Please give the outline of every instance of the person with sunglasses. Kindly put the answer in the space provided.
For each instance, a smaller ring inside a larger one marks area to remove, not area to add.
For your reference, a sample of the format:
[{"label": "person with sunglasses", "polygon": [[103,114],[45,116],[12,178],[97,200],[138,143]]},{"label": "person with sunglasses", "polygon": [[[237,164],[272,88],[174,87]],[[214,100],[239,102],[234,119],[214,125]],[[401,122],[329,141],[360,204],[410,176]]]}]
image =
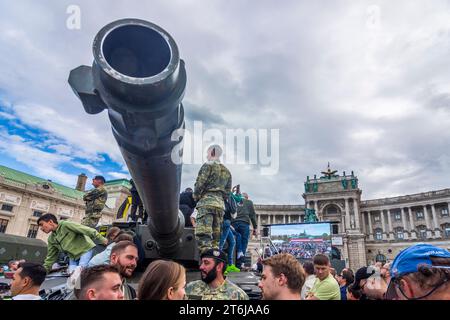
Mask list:
[{"label": "person with sunglasses", "polygon": [[347,287],[354,282],[354,277],[352,272],[348,269],[344,268],[340,273],[340,274],[336,276],[336,279],[340,287],[341,296],[341,300],[347,300]]},{"label": "person with sunglasses", "polygon": [[355,274],[355,281],[353,287],[354,290],[359,290],[361,294],[360,300],[383,300],[388,286],[388,284],[385,279],[381,276],[380,269],[376,266],[370,266],[368,267],[363,267],[357,270]]},{"label": "person with sunglasses", "polygon": [[406,249],[399,253],[393,262],[390,270],[391,280],[385,296],[386,300],[450,300],[450,251],[428,244],[417,244]]}]

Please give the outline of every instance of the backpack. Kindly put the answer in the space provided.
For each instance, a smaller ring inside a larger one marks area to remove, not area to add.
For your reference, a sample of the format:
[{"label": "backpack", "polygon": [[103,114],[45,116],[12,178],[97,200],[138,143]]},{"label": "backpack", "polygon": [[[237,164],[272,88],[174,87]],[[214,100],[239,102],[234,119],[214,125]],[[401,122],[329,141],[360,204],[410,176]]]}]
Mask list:
[{"label": "backpack", "polygon": [[225,215],[229,214],[233,219],[235,219],[237,215],[237,203],[236,201],[232,195],[227,196],[224,201],[225,207]]}]

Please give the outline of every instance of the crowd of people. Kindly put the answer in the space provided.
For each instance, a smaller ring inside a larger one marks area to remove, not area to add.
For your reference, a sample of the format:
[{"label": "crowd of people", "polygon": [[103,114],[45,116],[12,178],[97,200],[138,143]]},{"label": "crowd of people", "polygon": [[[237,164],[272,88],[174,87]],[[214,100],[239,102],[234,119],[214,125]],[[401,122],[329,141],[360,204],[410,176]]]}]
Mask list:
[{"label": "crowd of people", "polygon": [[292,255],[297,258],[304,259],[311,259],[317,254],[321,254],[330,255],[331,251],[331,242],[324,241],[322,242],[292,242],[274,243],[275,247],[279,253],[288,253]]},{"label": "crowd of people", "polygon": [[[400,252],[392,262],[365,266],[355,271],[345,268],[336,273],[332,267],[328,256],[320,253],[316,254],[311,261],[301,262],[290,253],[279,253],[259,261],[262,267],[261,278],[258,284],[262,300],[418,300],[422,299],[443,300],[450,300],[450,251],[428,244],[418,244],[407,248]],[[207,249],[201,252],[199,270],[201,279],[187,283],[185,268],[176,262],[169,260],[157,260],[148,265],[137,286],[137,290],[129,282],[134,274],[139,259],[138,248],[130,235],[112,227],[107,234],[108,249],[90,259],[88,263],[77,267],[80,272],[74,290],[73,299],[84,300],[180,300],[184,299],[221,300],[249,300],[248,295],[239,287],[227,279],[225,272],[229,261],[226,253],[218,248]],[[40,287],[44,281],[54,256],[50,247],[50,254],[44,264],[20,261],[12,261],[3,268],[14,272],[10,291],[13,300],[40,300]],[[100,239],[94,232],[89,236],[81,229],[66,227],[66,233],[77,232],[88,243],[94,238]],[[71,252],[71,259],[78,263],[86,253],[78,250],[78,257]],[[41,221],[54,222],[52,217],[42,216]],[[62,241],[58,245],[63,250],[74,247],[64,247],[66,242]],[[78,242],[77,236],[66,234],[73,241]],[[60,232],[59,226],[52,232]],[[81,245],[89,250],[87,245]]]},{"label": "crowd of people", "polygon": [[[219,161],[222,149],[215,145],[208,149],[208,160],[201,168],[193,189],[186,189],[180,198],[180,208],[185,216],[185,225],[194,227],[200,258],[200,279],[187,283],[185,267],[172,260],[156,260],[148,265],[136,288],[130,282],[143,255],[138,238],[115,227],[110,228],[105,237],[94,229],[107,196],[103,187],[104,177],[96,176],[93,182],[95,189],[87,194],[87,212],[82,224],[64,220],[59,222],[55,215],[49,213],[42,216],[36,221],[43,232],[49,234],[47,255],[43,264],[20,261],[11,261],[6,268],[12,271],[11,295],[13,300],[40,300],[39,290],[48,273],[55,269],[60,254],[64,252],[69,258],[68,271],[73,284],[73,299],[84,300],[180,300],[184,299],[221,300],[248,300],[249,296],[242,289],[227,278],[227,273],[240,271],[250,235],[250,223],[255,235],[257,228],[253,204],[246,193],[239,194],[239,187],[232,188],[231,172]],[[258,286],[263,300],[412,300],[429,299],[450,300],[450,251],[427,244],[416,244],[402,251],[392,263],[366,266],[354,271],[347,267],[337,272],[331,266],[329,254],[331,248],[327,242],[294,242],[281,244],[277,253],[265,259],[259,258],[255,268],[262,274]],[[94,248],[99,244],[105,246],[103,251],[94,256]],[[144,214],[136,200],[133,220],[139,207],[139,218]],[[236,246],[236,261],[233,259]],[[228,251],[224,252],[226,242]]]},{"label": "crowd of people", "polygon": [[450,300],[450,251],[428,244],[418,244],[407,248],[400,252],[392,263],[378,264],[363,267],[354,272],[349,268],[345,268],[339,273],[334,274],[327,255],[316,254],[311,262],[306,262],[302,264],[290,254],[286,253],[277,254],[263,261],[264,269],[259,286],[262,292],[262,298],[272,300],[284,300],[288,299],[301,300],[420,300],[424,299],[435,300]]}]

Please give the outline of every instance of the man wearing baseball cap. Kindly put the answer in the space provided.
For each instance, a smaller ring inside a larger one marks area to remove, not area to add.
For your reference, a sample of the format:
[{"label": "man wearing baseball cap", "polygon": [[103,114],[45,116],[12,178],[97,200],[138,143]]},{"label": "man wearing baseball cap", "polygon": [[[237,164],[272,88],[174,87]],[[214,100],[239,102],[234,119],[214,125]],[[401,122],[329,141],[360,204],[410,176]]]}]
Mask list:
[{"label": "man wearing baseball cap", "polygon": [[393,262],[390,269],[391,279],[385,298],[388,300],[450,300],[450,251],[428,244],[417,244],[406,249],[399,253]]},{"label": "man wearing baseball cap", "polygon": [[197,299],[204,300],[249,300],[249,298],[245,292],[236,285],[225,279],[224,274],[227,264],[227,255],[222,251],[218,249],[207,249],[201,253],[201,264],[199,268],[201,275],[201,280],[190,282],[187,286],[185,291],[188,298],[193,300]]},{"label": "man wearing baseball cap", "polygon": [[85,215],[82,220],[81,224],[93,228],[95,228],[102,216],[102,211],[105,206],[108,197],[108,193],[104,187],[105,182],[105,178],[102,176],[95,176],[92,181],[92,185],[96,188],[88,192],[83,196],[83,200],[86,204]]},{"label": "man wearing baseball cap", "polygon": [[369,280],[368,279],[375,274],[375,268],[371,267],[368,267],[364,266],[356,271],[355,275],[355,279],[352,288],[360,292],[361,296],[360,300],[367,300],[368,298],[366,292],[365,293],[366,286]]}]

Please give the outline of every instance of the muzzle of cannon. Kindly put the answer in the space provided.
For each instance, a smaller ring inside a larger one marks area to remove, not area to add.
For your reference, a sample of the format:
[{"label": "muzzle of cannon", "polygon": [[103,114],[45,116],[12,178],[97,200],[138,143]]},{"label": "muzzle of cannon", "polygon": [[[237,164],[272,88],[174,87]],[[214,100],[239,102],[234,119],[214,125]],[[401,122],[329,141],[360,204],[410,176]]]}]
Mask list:
[{"label": "muzzle of cannon", "polygon": [[149,216],[148,228],[151,236],[156,243],[159,254],[164,257],[172,257],[183,248],[184,218],[179,209],[179,196],[182,164],[172,161],[171,156],[175,146],[182,147],[182,135],[177,142],[170,138],[176,129],[184,129],[184,113],[182,101],[186,85],[186,75],[184,61],[180,59],[178,48],[172,37],[164,30],[158,26],[146,21],[135,19],[123,19],[111,23],[102,28],[95,37],[93,44],[94,61],[92,67],[80,66],[70,72],[69,83],[75,93],[81,101],[86,112],[90,114],[96,114],[107,109],[113,133]]}]

